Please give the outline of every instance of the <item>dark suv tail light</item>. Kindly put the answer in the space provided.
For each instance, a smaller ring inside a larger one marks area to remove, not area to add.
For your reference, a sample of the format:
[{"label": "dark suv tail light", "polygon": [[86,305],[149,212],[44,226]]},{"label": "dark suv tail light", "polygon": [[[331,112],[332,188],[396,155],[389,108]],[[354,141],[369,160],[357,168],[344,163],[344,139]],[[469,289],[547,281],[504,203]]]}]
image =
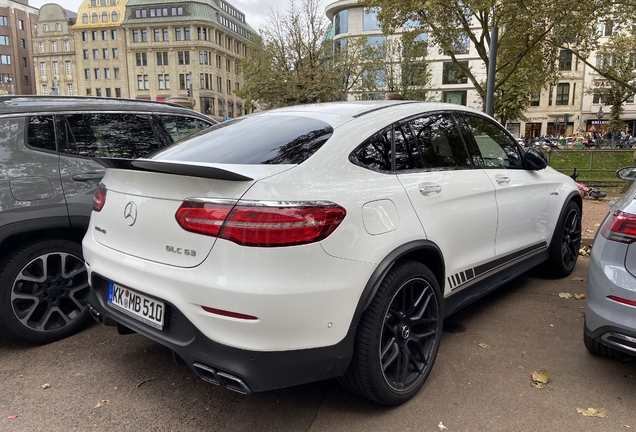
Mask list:
[{"label": "dark suv tail light", "polygon": [[105,204],[107,192],[106,186],[102,183],[100,183],[94,195],[93,199],[93,203],[92,210],[96,212],[100,212]]},{"label": "dark suv tail light", "polygon": [[274,247],[298,245],[321,241],[330,235],[338,226],[346,215],[346,210],[335,204],[326,202],[312,203],[273,203],[259,202],[239,203],[235,206],[221,203],[204,203],[193,201],[185,201],[177,211],[176,218],[180,226],[186,230],[229,240],[243,246]]},{"label": "dark suv tail light", "polygon": [[609,240],[628,244],[636,242],[636,215],[631,214],[619,211],[615,211],[607,217],[600,231],[601,235]]}]

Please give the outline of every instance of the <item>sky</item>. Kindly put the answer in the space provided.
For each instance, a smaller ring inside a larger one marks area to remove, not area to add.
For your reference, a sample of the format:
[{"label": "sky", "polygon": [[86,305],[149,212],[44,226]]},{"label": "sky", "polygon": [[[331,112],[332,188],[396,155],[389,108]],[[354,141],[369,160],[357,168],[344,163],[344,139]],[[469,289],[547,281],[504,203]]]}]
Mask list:
[{"label": "sky", "polygon": [[[257,31],[264,24],[272,8],[277,8],[282,11],[286,10],[289,0],[225,0],[245,14],[247,23]],[[84,0],[29,0],[29,5],[38,8],[47,3],[56,3],[68,10],[76,12]],[[336,0],[332,0],[327,3],[335,1]]]}]

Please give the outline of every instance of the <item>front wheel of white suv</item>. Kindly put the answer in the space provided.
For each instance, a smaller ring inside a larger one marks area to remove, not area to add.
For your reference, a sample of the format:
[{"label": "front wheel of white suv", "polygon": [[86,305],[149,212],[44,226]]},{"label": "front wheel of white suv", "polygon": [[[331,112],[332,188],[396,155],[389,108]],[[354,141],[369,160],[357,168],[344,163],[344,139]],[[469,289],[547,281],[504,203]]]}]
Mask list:
[{"label": "front wheel of white suv", "polygon": [[67,240],[46,240],[29,244],[13,252],[0,268],[0,319],[9,330],[24,340],[37,343],[48,343],[64,338],[78,331],[86,322],[89,317],[86,301],[89,293],[88,275],[83,261],[81,245]]},{"label": "front wheel of white suv", "polygon": [[409,260],[397,263],[388,273],[371,303],[361,318],[358,328],[354,349],[353,359],[347,372],[340,380],[345,387],[381,404],[388,405],[398,405],[411,399],[423,385],[433,366],[439,347],[442,326],[441,307],[441,295],[437,280],[429,268],[419,262]]},{"label": "front wheel of white suv", "polygon": [[578,204],[573,201],[569,201],[566,205],[556,226],[549,249],[549,257],[547,263],[548,270],[554,277],[564,277],[569,275],[575,267],[579,252],[581,241],[581,210]]}]

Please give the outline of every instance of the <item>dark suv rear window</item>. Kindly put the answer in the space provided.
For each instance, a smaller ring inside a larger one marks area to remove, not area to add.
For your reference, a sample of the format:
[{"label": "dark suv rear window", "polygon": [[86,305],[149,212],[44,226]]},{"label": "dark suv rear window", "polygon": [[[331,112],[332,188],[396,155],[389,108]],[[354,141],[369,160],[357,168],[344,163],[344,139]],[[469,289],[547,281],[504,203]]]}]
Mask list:
[{"label": "dark suv rear window", "polygon": [[192,138],[159,151],[153,155],[151,159],[187,162],[200,162],[234,164],[300,164],[316,152],[329,138],[333,132],[333,128],[325,122],[307,117],[274,115],[259,115],[257,116],[241,118],[219,124]]}]

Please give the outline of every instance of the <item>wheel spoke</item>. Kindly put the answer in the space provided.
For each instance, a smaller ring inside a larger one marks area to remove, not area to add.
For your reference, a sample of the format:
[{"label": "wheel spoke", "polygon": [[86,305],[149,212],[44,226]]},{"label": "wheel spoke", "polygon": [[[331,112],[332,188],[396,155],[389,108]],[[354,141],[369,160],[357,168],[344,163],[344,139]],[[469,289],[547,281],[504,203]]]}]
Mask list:
[{"label": "wheel spoke", "polygon": [[[433,295],[432,290],[426,297],[425,301],[423,303],[412,318],[411,319],[416,322],[421,319],[421,318],[427,310],[428,306]],[[421,300],[428,291],[428,289],[427,289],[422,292],[422,293],[419,299],[421,302]]]},{"label": "wheel spoke", "polygon": [[417,341],[419,344],[423,340],[432,337],[436,336],[437,332],[437,329],[433,329],[423,333],[413,333],[415,334],[413,335],[417,337]]},{"label": "wheel spoke", "polygon": [[415,358],[415,357],[408,346],[409,345],[405,345],[402,347],[403,353],[403,354],[408,360],[408,362],[413,368],[417,373],[421,375],[423,371]]},{"label": "wheel spoke", "polygon": [[[383,371],[387,371],[386,370],[395,360],[399,358],[399,349],[397,343],[394,342],[394,343],[386,347],[385,352],[385,353],[391,350],[391,354],[388,359],[387,359],[383,362],[382,363],[382,367]],[[384,353],[382,357],[383,359],[384,357]]]}]

